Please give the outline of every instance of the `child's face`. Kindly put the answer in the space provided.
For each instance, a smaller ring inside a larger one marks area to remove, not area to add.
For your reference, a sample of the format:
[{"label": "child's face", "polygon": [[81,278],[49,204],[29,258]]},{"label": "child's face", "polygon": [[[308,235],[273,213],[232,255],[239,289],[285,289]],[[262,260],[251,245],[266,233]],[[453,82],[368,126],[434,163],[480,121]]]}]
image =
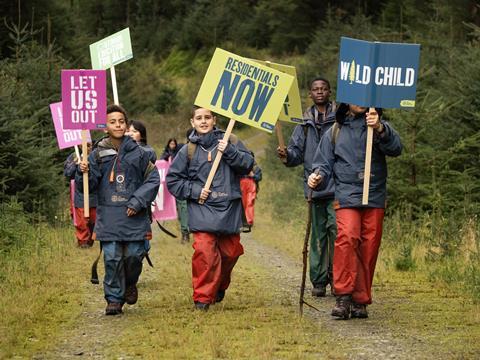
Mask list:
[{"label": "child's face", "polygon": [[175,141],[170,141],[169,143],[169,147],[172,151],[173,150],[176,148],[176,144]]},{"label": "child's face", "polygon": [[193,118],[191,120],[191,124],[198,134],[202,135],[211,132],[216,124],[216,118],[210,110],[204,108],[200,108],[195,110]]},{"label": "child's face", "polygon": [[139,142],[141,141],[141,135],[139,131],[137,130],[132,126],[130,126],[128,130],[128,131],[124,134],[131,137],[134,141]]},{"label": "child's face", "polygon": [[327,103],[328,103],[330,95],[331,95],[331,91],[327,83],[321,80],[317,80],[312,83],[311,88],[309,92],[309,95],[313,101],[315,105],[323,105]]},{"label": "child's face", "polygon": [[114,112],[107,114],[107,121],[106,130],[110,137],[116,139],[121,139],[125,134],[127,127],[126,121],[124,115],[119,112]]}]

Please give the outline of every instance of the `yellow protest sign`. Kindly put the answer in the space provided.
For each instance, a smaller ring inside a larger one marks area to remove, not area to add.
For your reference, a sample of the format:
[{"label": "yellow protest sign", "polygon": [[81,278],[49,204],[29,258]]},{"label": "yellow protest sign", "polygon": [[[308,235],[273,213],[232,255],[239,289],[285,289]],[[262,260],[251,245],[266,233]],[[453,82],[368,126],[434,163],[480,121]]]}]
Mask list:
[{"label": "yellow protest sign", "polygon": [[282,109],[285,99],[292,84],[294,77],[272,68],[265,66],[254,61],[217,48],[213,56],[195,101],[195,105],[207,108],[217,113],[271,133]]},{"label": "yellow protest sign", "polygon": [[295,66],[286,65],[270,62],[271,61],[253,60],[257,62],[293,76],[294,78],[291,87],[285,100],[281,111],[278,120],[289,122],[297,123],[303,123],[303,115],[300,95]]}]

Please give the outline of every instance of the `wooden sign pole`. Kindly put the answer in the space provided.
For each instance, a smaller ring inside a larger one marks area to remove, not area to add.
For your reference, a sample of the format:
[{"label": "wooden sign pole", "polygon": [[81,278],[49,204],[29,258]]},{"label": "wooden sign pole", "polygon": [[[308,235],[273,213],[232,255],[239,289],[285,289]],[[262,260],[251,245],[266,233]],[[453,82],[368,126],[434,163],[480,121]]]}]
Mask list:
[{"label": "wooden sign pole", "polygon": [[115,70],[115,66],[112,65],[110,68],[111,79],[112,83],[112,87],[114,100],[114,104],[119,105],[118,93],[117,88],[116,75]]},{"label": "wooden sign pole", "polygon": [[285,144],[283,136],[282,127],[281,122],[278,120],[275,126],[275,131],[277,136],[278,142],[280,148],[283,149],[285,148]]},{"label": "wooden sign pole", "polygon": [[[204,188],[208,190],[210,188],[222,157],[223,153],[217,151],[213,164],[206,182]],[[230,120],[224,135],[223,140],[228,140],[230,136],[236,121],[234,119],[230,119]],[[205,202],[200,200],[199,203],[202,204]]]},{"label": "wooden sign pole", "polygon": [[[86,173],[83,173],[83,183],[84,205],[84,216],[85,218],[89,218],[89,193],[88,172],[84,172]],[[82,129],[81,135],[82,139],[82,154],[83,160],[84,162],[88,162],[87,138],[87,130]]]},{"label": "wooden sign pole", "polygon": [[[367,126],[367,132],[366,153],[365,158],[364,177],[363,190],[362,205],[368,205],[369,193],[370,178],[371,166],[372,151],[373,139],[373,129],[371,126]],[[375,111],[375,108],[370,107],[369,112]]]},{"label": "wooden sign pole", "polygon": [[74,145],[75,152],[78,162],[80,162],[81,158],[79,150],[78,145]]}]

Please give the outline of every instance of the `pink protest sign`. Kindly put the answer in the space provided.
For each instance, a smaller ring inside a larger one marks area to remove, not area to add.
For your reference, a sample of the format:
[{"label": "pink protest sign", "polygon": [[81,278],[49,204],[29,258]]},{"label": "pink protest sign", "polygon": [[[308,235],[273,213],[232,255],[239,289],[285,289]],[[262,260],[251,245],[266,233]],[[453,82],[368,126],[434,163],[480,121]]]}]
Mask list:
[{"label": "pink protest sign", "polygon": [[[63,149],[77,145],[81,145],[82,141],[81,136],[81,130],[67,130],[63,129],[63,123],[62,102],[50,104],[50,108],[55,129],[59,149]],[[87,142],[91,142],[90,132],[87,132]]]},{"label": "pink protest sign", "polygon": [[169,193],[165,183],[166,174],[170,165],[169,161],[162,160],[158,160],[155,164],[159,172],[160,176],[160,184],[159,191],[155,200],[154,205],[152,205],[152,215],[155,220],[170,220],[177,219],[176,205],[176,201],[173,195]]},{"label": "pink protest sign", "polygon": [[106,122],[106,74],[105,70],[62,70],[61,76],[62,90],[63,129],[95,129],[103,126]]}]

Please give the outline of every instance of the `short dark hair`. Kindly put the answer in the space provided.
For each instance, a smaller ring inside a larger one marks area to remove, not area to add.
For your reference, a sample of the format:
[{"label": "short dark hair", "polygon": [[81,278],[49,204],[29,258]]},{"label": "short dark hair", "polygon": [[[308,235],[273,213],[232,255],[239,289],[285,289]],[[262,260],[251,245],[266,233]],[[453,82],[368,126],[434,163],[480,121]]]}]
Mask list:
[{"label": "short dark hair", "polygon": [[317,78],[312,79],[309,84],[309,90],[311,90],[313,83],[317,81],[321,81],[325,82],[328,86],[329,89],[331,89],[331,86],[329,80],[325,79],[327,78],[319,77],[315,77]]},{"label": "short dark hair", "polygon": [[117,104],[109,104],[107,108],[107,114],[109,114],[115,112],[119,112],[123,114],[126,122],[127,122],[128,125],[128,118],[126,110],[121,106]]},{"label": "short dark hair", "polygon": [[199,106],[195,105],[194,105],[191,110],[191,116],[192,120],[195,114],[196,110],[203,108],[204,108],[209,111],[211,112],[212,116],[216,116],[216,114],[211,110],[204,107]]},{"label": "short dark hair", "polygon": [[131,120],[130,125],[131,126],[140,133],[141,139],[140,139],[146,146],[147,142],[147,133],[145,125],[140,121],[136,120]]}]

